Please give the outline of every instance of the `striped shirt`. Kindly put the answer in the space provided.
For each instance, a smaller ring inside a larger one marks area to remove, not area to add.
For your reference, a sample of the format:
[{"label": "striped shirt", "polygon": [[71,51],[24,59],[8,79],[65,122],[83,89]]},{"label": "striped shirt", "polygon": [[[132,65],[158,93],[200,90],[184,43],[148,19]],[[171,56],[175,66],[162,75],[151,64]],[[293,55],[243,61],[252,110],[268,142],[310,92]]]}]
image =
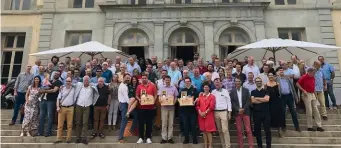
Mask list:
[{"label": "striped shirt", "polygon": [[23,93],[27,91],[28,87],[29,86],[31,85],[34,77],[35,76],[31,73],[30,73],[23,72],[19,74],[16,80],[14,88],[18,91],[16,92],[20,92]]}]

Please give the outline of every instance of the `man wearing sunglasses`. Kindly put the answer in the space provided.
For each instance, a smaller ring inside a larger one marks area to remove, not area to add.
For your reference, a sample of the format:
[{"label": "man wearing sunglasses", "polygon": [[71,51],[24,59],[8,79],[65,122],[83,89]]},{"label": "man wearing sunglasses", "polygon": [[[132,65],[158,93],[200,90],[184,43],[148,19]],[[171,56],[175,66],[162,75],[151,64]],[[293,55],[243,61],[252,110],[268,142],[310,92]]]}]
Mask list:
[{"label": "man wearing sunglasses", "polygon": [[263,124],[263,128],[265,132],[266,138],[266,148],[271,148],[271,138],[270,123],[269,104],[269,98],[270,100],[268,93],[264,88],[263,90],[263,82],[261,78],[257,77],[255,80],[257,88],[255,90],[251,91],[251,101],[253,105],[253,112],[254,128],[254,132],[257,140],[257,144],[259,148],[263,148],[262,140],[261,127]]}]

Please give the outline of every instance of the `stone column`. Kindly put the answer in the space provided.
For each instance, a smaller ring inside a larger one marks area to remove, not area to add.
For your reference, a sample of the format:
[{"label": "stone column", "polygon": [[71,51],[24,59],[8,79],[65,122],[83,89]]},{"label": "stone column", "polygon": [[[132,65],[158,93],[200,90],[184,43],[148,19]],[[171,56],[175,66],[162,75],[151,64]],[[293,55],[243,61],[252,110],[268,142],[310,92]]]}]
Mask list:
[{"label": "stone column", "polygon": [[103,44],[104,44],[110,47],[113,47],[113,43],[114,31],[114,26],[115,22],[112,20],[106,20],[104,31],[104,39]]},{"label": "stone column", "polygon": [[204,40],[205,38],[205,50],[204,54],[205,56],[202,55],[202,58],[203,56],[205,60],[210,59],[210,57],[214,52],[215,54],[214,46],[214,42],[213,37],[214,39],[213,30],[213,21],[204,21],[203,24],[204,22],[205,35]]},{"label": "stone column", "polygon": [[[256,36],[256,40],[258,41],[264,39],[265,39],[265,24],[263,20],[257,20],[253,23],[255,23]],[[250,40],[252,41],[250,42],[256,42],[254,41]]]},{"label": "stone column", "polygon": [[163,54],[164,48],[163,41],[164,43],[163,34],[164,22],[162,21],[157,21],[159,22],[154,22],[154,50],[152,51],[150,51],[150,56],[153,56],[154,55],[158,57],[158,59],[163,59],[165,58]]}]

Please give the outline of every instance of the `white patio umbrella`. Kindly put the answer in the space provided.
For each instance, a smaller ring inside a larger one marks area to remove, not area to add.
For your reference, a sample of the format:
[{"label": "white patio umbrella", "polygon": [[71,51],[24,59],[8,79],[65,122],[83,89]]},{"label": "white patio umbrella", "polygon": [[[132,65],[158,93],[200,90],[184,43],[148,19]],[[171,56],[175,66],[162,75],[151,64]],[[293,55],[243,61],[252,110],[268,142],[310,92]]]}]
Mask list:
[{"label": "white patio umbrella", "polygon": [[276,58],[285,59],[290,59],[292,55],[296,55],[300,60],[307,60],[310,58],[314,57],[323,53],[335,50],[341,49],[341,47],[332,46],[328,45],[314,43],[308,42],[299,41],[284,39],[265,39],[260,41],[249,44],[238,48],[234,51],[228,55],[228,57],[233,58],[243,58],[246,56],[252,56],[256,59],[262,60],[260,59],[272,57],[276,60]]},{"label": "white patio umbrella", "polygon": [[90,55],[92,58],[97,55],[106,52],[115,52],[125,56],[128,56],[124,54],[120,51],[120,50],[109,47],[96,41],[92,41],[73,46],[62,48],[55,49],[51,50],[44,51],[36,53],[30,54],[32,56],[44,56],[42,57],[53,56],[62,57],[68,55],[72,53],[79,53],[80,55],[79,57],[83,55],[84,54]]}]

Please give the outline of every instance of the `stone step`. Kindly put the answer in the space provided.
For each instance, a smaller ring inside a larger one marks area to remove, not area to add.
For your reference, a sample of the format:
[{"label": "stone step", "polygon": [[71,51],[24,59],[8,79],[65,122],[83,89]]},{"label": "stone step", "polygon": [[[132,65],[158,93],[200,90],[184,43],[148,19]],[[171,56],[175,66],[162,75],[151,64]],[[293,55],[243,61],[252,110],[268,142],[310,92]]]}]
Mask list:
[{"label": "stone step", "polygon": [[[340,124],[336,125],[330,125],[324,124],[322,125],[325,130],[330,131],[341,131],[341,126]],[[20,130],[21,128],[21,124],[18,124],[10,126],[7,124],[2,124],[1,127],[1,129],[8,130]],[[293,124],[286,124],[287,126],[287,130],[295,130],[295,128]],[[180,125],[176,124],[174,126],[174,131],[176,131],[180,130],[179,126]],[[300,126],[301,130],[306,130],[306,126],[305,124],[301,124]],[[229,128],[231,130],[236,130],[236,126],[231,125]],[[51,127],[54,129],[56,129],[56,125],[55,124]],[[104,126],[105,129],[107,129],[107,126]],[[45,130],[47,127],[47,125],[45,125]],[[91,127],[89,124],[89,129],[91,129]]]},{"label": "stone step", "polygon": [[[204,147],[204,144],[183,144],[179,143],[171,144],[161,144],[157,143],[149,144],[144,144],[126,143],[122,144],[116,143],[110,142],[112,143],[106,143],[92,142],[87,145],[81,144],[70,144],[62,143],[58,144],[48,143],[1,143],[1,147],[4,148],[38,148],[36,147],[43,148],[63,148],[67,147],[78,148],[85,148],[83,147],[92,148],[107,148],[111,147],[120,148],[175,148],[173,147],[180,148],[200,148]],[[272,148],[340,148],[341,144],[282,144],[272,143]],[[236,143],[231,143],[231,148],[239,148],[238,144]],[[221,148],[221,144],[213,144],[213,148]],[[244,144],[244,148],[248,148],[248,144]]]},{"label": "stone step", "polygon": [[[280,138],[276,137],[272,137],[272,143],[285,144],[289,143],[294,144],[340,144],[341,142],[341,137],[286,137]],[[55,136],[51,137],[31,137],[9,136],[1,136],[1,142],[4,143],[50,143],[55,142],[56,138]],[[106,136],[105,139],[97,138],[88,140],[91,142],[98,142],[103,143],[110,142],[118,142],[118,136]],[[129,143],[135,143],[138,139],[139,138],[135,136],[133,137],[127,137],[125,140]],[[161,141],[161,136],[153,136],[151,140],[157,143]],[[231,136],[230,138],[232,143],[237,143],[237,137],[235,136]],[[217,138],[213,138],[213,143],[220,143],[220,138],[216,137]],[[181,139],[177,138],[173,138],[174,142],[177,143],[181,143],[182,141]],[[199,142],[203,144],[203,138],[198,138]],[[74,138],[71,140],[75,141],[75,137],[71,137]],[[244,143],[247,143],[247,140],[244,140]],[[263,140],[265,141],[264,137]],[[255,138],[254,139],[256,142]]]},{"label": "stone step", "polygon": [[[341,119],[341,113],[339,114],[328,114],[328,119]],[[10,114],[1,114],[1,119],[10,120],[12,119],[12,113]],[[306,119],[306,115],[304,114],[298,114],[298,119]],[[287,114],[286,117],[286,119],[291,119],[291,115],[289,114]],[[20,115],[19,115],[17,119],[20,119]]]},{"label": "stone step", "polygon": [[[293,130],[288,130],[285,132],[283,132],[283,136],[286,137],[341,137],[341,131],[335,131],[315,132],[311,132],[307,131],[297,132]],[[21,132],[21,130],[2,130],[0,131],[2,136],[19,136]],[[118,130],[114,131],[104,130],[103,134],[107,136],[118,136],[119,134]],[[278,133],[276,129],[272,129],[271,132],[274,137],[275,137],[279,134]],[[230,135],[233,136],[237,136],[237,131],[235,130],[230,130]],[[152,135],[153,134],[155,136],[160,136],[162,132],[158,131],[153,131]],[[174,131],[173,133],[177,138],[179,134],[179,131]],[[56,136],[56,130],[53,130],[52,132],[52,136]],[[76,134],[75,130],[73,130],[72,135],[75,136]],[[62,135],[66,135],[66,130],[64,130]],[[88,136],[89,135],[93,132],[89,130],[88,132]],[[264,135],[264,131],[262,131],[263,136]]]},{"label": "stone step", "polygon": [[[327,121],[322,120],[322,124],[330,125],[339,124],[341,123],[341,118],[339,119],[331,119],[325,120]],[[1,119],[1,124],[9,124],[11,121],[11,119]],[[291,118],[287,118],[289,119],[286,119],[286,124],[293,124],[293,120]],[[306,119],[298,119],[299,123],[302,124],[306,124],[307,120],[306,122]],[[180,123],[177,121],[176,120],[174,124],[175,124],[175,125]],[[16,122],[18,125],[20,121],[18,120]],[[121,122],[117,121],[117,125],[118,124]],[[47,122],[47,119],[45,119],[45,122]],[[106,121],[105,123],[107,123]]]}]

